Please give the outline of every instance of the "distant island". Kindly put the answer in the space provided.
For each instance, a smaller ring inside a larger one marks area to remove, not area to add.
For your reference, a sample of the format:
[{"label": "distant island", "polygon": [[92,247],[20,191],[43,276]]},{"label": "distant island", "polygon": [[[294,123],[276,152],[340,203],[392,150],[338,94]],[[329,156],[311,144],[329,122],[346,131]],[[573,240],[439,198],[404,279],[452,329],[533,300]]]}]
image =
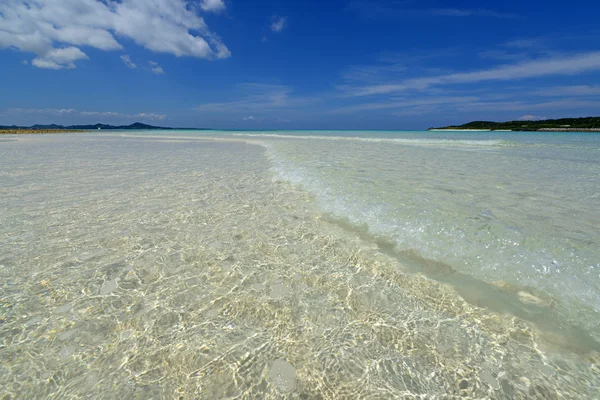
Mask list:
[{"label": "distant island", "polygon": [[[55,133],[68,131],[73,132],[79,132],[93,130],[172,130],[177,128],[175,128],[154,126],[137,122],[130,125],[125,125],[117,126],[104,124],[86,125],[74,125],[66,126],[54,124],[44,125],[35,125],[27,127],[14,125],[12,126],[0,126],[0,133]],[[188,128],[180,128],[183,129],[190,129]]]},{"label": "distant island", "polygon": [[600,117],[586,117],[582,118],[568,118],[543,120],[525,121],[494,122],[486,121],[475,121],[462,125],[437,128],[429,128],[430,131],[443,130],[461,130],[484,131],[545,131],[568,132],[600,132]]}]

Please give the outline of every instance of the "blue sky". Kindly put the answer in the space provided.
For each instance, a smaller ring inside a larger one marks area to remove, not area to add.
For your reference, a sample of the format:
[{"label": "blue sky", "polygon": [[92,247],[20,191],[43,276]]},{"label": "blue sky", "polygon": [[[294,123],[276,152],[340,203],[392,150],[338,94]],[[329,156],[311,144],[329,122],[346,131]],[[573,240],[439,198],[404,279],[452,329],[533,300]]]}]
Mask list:
[{"label": "blue sky", "polygon": [[248,129],[416,129],[479,120],[507,120],[600,115],[600,28],[597,23],[600,2],[487,1],[333,0],[329,1],[147,0],[1,0],[0,9],[0,124],[71,123],[130,123],[136,121],[167,126]]}]

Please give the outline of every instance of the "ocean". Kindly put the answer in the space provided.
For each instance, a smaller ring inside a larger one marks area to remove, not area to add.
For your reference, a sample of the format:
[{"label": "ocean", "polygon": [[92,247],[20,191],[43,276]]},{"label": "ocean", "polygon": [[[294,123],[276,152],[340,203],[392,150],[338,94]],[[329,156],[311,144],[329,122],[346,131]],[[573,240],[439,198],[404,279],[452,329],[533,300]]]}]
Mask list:
[{"label": "ocean", "polygon": [[0,398],[374,398],[600,398],[600,133],[309,131],[174,131],[108,132],[6,136],[0,144]]}]

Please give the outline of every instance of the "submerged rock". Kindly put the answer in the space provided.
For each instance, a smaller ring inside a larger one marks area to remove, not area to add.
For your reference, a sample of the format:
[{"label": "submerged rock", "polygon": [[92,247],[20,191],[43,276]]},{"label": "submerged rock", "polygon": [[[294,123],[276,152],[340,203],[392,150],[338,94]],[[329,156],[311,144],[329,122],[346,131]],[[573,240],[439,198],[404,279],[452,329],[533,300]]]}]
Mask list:
[{"label": "submerged rock", "polygon": [[294,390],[296,386],[296,370],[287,360],[279,359],[274,361],[271,367],[270,372],[270,376],[273,381],[274,385],[281,391],[286,393]]}]

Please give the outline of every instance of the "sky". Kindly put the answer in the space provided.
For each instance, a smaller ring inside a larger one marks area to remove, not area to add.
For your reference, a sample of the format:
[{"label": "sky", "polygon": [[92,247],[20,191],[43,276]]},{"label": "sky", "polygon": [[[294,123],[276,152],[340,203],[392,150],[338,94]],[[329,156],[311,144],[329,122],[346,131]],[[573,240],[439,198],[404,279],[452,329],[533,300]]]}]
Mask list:
[{"label": "sky", "polygon": [[334,0],[0,0],[0,125],[108,123],[125,125],[137,121],[160,126],[232,129],[423,129],[478,120],[505,121],[600,115],[600,27],[597,23],[600,2],[574,0],[570,2],[546,1]]}]

